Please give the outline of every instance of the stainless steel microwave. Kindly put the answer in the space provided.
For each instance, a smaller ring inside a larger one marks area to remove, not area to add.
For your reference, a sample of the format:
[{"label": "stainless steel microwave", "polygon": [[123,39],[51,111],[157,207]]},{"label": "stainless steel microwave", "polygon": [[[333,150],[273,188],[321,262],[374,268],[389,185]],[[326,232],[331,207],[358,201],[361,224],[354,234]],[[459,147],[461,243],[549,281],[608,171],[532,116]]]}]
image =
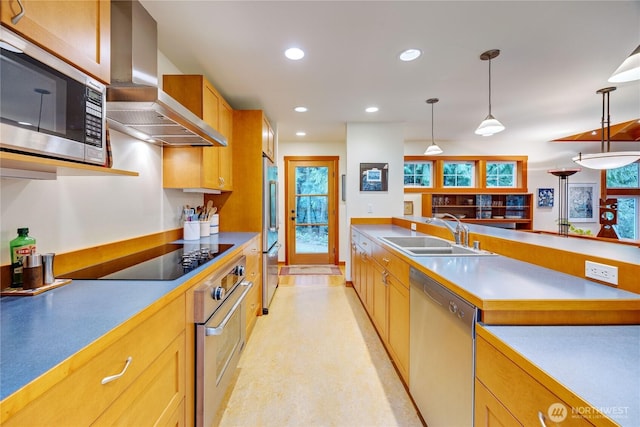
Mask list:
[{"label": "stainless steel microwave", "polygon": [[105,165],[106,117],[105,107],[106,97],[106,86],[83,72],[28,41],[4,27],[0,27],[0,149],[5,150],[99,165]]}]

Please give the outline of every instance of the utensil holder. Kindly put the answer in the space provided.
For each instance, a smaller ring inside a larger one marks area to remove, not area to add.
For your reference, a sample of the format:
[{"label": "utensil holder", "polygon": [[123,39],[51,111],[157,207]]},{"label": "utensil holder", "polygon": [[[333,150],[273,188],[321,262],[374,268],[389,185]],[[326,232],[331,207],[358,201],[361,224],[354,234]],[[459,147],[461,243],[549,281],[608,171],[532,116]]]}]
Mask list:
[{"label": "utensil holder", "polygon": [[199,221],[185,221],[183,227],[183,240],[200,240],[200,225]]},{"label": "utensil holder", "polygon": [[200,231],[199,236],[201,237],[205,237],[210,235],[210,222],[208,221],[199,221]]}]

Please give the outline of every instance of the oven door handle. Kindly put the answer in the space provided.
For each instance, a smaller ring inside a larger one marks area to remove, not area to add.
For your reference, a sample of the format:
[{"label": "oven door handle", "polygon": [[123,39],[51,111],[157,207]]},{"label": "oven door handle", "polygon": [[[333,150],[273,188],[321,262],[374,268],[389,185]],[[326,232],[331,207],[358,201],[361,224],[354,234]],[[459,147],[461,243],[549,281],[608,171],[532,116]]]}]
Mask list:
[{"label": "oven door handle", "polygon": [[235,303],[231,309],[218,326],[214,327],[205,327],[205,336],[212,336],[221,335],[225,327],[235,312],[242,303],[247,293],[252,289],[253,283],[248,281],[243,281],[239,285],[245,287],[239,299]]}]

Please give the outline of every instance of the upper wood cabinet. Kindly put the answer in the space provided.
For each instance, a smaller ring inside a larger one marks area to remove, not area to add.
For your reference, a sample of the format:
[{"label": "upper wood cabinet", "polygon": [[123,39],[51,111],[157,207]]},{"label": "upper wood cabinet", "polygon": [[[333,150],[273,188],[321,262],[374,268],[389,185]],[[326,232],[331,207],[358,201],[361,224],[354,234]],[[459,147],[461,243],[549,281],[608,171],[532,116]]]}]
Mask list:
[{"label": "upper wood cabinet", "polygon": [[163,90],[227,138],[227,147],[166,147],[163,151],[163,184],[165,188],[199,188],[226,191],[232,190],[232,142],[233,110],[217,91],[214,86],[201,75],[163,75]]},{"label": "upper wood cabinet", "polygon": [[275,134],[269,122],[265,116],[263,122],[262,147],[263,152],[267,157],[273,161],[275,161]]},{"label": "upper wood cabinet", "polygon": [[45,1],[19,0],[0,0],[0,15],[2,25],[8,27],[25,38],[105,83],[110,83],[110,0],[87,1],[67,0]]}]

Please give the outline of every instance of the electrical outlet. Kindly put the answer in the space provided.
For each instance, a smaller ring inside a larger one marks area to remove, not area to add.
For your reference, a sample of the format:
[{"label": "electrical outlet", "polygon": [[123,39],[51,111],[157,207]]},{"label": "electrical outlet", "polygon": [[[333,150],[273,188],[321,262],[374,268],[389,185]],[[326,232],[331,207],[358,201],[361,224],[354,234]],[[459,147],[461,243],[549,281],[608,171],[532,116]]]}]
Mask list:
[{"label": "electrical outlet", "polygon": [[368,204],[367,207],[367,212],[369,213],[373,213],[373,206],[372,204]]},{"label": "electrical outlet", "polygon": [[618,286],[618,267],[599,263],[590,261],[585,261],[585,275],[586,277],[609,283]]},{"label": "electrical outlet", "polygon": [[418,228],[417,227],[415,223],[411,223],[410,226],[411,230],[414,231]]}]

